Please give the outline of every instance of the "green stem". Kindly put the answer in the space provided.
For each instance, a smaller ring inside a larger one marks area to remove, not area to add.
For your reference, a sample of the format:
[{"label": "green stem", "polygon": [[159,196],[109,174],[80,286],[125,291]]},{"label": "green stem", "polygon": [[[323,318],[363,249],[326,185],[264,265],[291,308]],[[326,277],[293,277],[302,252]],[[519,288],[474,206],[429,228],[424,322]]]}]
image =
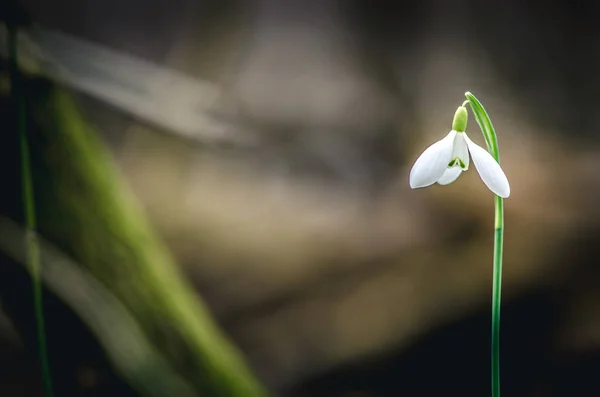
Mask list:
[{"label": "green stem", "polygon": [[47,348],[42,296],[42,286],[40,276],[40,257],[37,236],[34,197],[29,148],[26,135],[26,111],[21,89],[17,55],[17,29],[13,26],[8,26],[8,38],[10,65],[11,91],[17,107],[17,125],[20,141],[22,184],[22,194],[24,206],[25,223],[27,230],[27,242],[26,240],[28,266],[32,277],[32,284],[36,325],[36,330],[45,397],[53,397],[52,384]]},{"label": "green stem", "polygon": [[[502,270],[503,248],[504,212],[503,199],[497,195],[494,197],[495,211],[495,223],[494,246],[492,300],[492,321],[491,344],[491,385],[492,397],[500,397],[500,327],[501,305]],[[481,103],[470,92],[464,93],[470,104],[476,119],[483,133],[489,151],[499,164],[500,163],[497,137],[493,125],[487,113]]]},{"label": "green stem", "polygon": [[491,366],[492,388],[492,397],[500,397],[500,326],[501,304],[502,270],[503,247],[504,211],[503,200],[500,196],[495,196],[495,229],[494,250],[493,273],[492,304],[492,339],[491,343],[492,357]]}]

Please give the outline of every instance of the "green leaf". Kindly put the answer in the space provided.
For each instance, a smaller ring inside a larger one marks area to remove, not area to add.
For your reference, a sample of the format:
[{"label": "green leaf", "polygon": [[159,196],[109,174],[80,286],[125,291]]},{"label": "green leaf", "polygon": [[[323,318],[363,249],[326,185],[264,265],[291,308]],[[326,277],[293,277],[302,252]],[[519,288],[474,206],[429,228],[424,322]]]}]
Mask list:
[{"label": "green leaf", "polygon": [[480,127],[486,143],[488,150],[496,160],[500,164],[497,137],[493,125],[485,109],[479,100],[470,92],[466,92],[465,96],[468,100],[477,122]]}]

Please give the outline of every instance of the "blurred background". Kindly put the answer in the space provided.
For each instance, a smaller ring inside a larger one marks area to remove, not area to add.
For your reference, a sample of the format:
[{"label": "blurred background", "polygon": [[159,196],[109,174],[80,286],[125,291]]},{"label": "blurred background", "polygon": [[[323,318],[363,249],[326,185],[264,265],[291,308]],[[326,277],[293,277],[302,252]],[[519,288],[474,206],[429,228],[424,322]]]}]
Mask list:
[{"label": "blurred background", "polygon": [[[505,235],[502,328],[502,383],[505,396],[569,396],[598,394],[596,375],[600,369],[600,118],[595,116],[600,108],[600,31],[598,2],[442,1],[401,2],[354,0],[163,1],[22,0],[18,3],[33,24],[124,57],[66,49],[42,33],[36,37],[42,49],[54,50],[65,68],[105,60],[104,75],[88,66],[78,68],[68,89],[78,109],[106,148],[124,189],[130,191],[184,280],[232,345],[236,346],[252,374],[276,397],[436,396],[446,392],[475,397],[489,394],[489,354],[493,233],[493,197],[473,169],[449,186],[412,190],[408,186],[409,169],[425,147],[446,135],[465,91],[472,91],[486,107],[498,132],[502,165],[513,191],[505,203]],[[73,305],[64,295],[87,292],[79,284],[63,281],[60,292],[46,291],[49,350],[58,396],[140,396],[105,355],[86,318]],[[3,260],[0,287],[0,396],[40,396],[41,387],[33,325],[30,280],[17,264]],[[81,249],[74,231],[41,227],[42,236],[69,252]],[[67,185],[36,185],[39,207]],[[15,152],[14,129],[5,129],[0,145],[4,154]],[[71,213],[67,204],[60,218],[40,208],[40,217],[69,224]],[[485,144],[472,115],[467,132],[476,143]],[[18,168],[4,168],[5,188],[15,186]],[[133,265],[111,259],[105,266],[118,272]],[[99,226],[101,218],[84,223],[90,231]],[[137,301],[135,287],[123,301]],[[148,70],[160,66],[162,80]],[[111,322],[108,333],[124,329]],[[165,317],[162,326],[178,328]],[[138,306],[126,305],[134,318]],[[199,395],[227,395],[214,390]],[[14,217],[4,205],[3,215]]]}]

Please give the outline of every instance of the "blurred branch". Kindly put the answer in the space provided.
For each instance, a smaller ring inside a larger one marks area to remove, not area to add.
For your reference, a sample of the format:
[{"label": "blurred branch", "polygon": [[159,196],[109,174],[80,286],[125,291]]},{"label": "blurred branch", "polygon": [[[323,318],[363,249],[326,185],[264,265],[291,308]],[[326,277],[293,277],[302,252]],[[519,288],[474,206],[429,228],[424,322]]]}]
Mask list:
[{"label": "blurred branch", "polygon": [[[167,248],[153,231],[141,207],[120,176],[107,149],[96,134],[87,124],[66,92],[42,81],[29,81],[25,87],[25,95],[31,108],[30,134],[33,174],[39,195],[36,199],[40,233],[88,271],[124,305],[139,324],[148,339],[165,357],[169,364],[191,384],[200,395],[238,396],[243,397],[263,396],[267,393],[250,372],[237,349],[224,337],[191,286],[185,281]],[[169,397],[177,394],[166,393]]]},{"label": "blurred branch", "polygon": [[[91,275],[46,241],[38,238],[41,257],[42,280],[45,285],[72,308],[83,321],[87,324],[98,339],[115,366],[128,382],[143,395],[154,397],[171,396],[192,397],[196,395],[191,386],[178,374],[173,371],[161,355],[148,340],[137,322],[120,302]],[[25,229],[7,218],[0,216],[0,249],[18,264],[26,268],[27,259],[26,250],[27,235]]]},{"label": "blurred branch", "polygon": [[[40,28],[35,28],[28,31],[20,31],[19,36],[19,47],[18,62],[21,68],[31,74],[45,77],[93,97],[158,128],[165,129],[186,139],[209,145],[226,143],[233,144],[244,144],[255,141],[256,137],[246,131],[242,133],[233,124],[209,114],[209,108],[221,97],[221,90],[216,85],[152,63],[143,59],[129,55],[56,31]],[[7,33],[4,25],[0,25],[0,56],[7,58],[6,47]]]}]

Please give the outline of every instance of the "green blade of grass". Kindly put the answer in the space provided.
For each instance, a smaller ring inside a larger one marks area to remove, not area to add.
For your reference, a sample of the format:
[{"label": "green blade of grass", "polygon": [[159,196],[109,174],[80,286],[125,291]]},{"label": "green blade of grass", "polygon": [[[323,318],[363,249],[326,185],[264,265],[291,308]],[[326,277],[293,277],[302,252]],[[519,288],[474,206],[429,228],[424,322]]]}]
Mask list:
[{"label": "green blade of grass", "polygon": [[45,397],[53,397],[52,381],[47,350],[42,294],[42,285],[40,279],[40,263],[39,250],[36,232],[36,223],[34,195],[30,163],[29,148],[26,135],[26,109],[20,84],[20,75],[18,67],[17,31],[14,26],[8,26],[9,63],[11,84],[11,94],[16,105],[17,113],[17,131],[20,143],[22,192],[25,222],[27,230],[26,238],[27,260],[32,279],[32,286],[34,298],[34,307],[36,322],[36,331],[43,383]]}]

